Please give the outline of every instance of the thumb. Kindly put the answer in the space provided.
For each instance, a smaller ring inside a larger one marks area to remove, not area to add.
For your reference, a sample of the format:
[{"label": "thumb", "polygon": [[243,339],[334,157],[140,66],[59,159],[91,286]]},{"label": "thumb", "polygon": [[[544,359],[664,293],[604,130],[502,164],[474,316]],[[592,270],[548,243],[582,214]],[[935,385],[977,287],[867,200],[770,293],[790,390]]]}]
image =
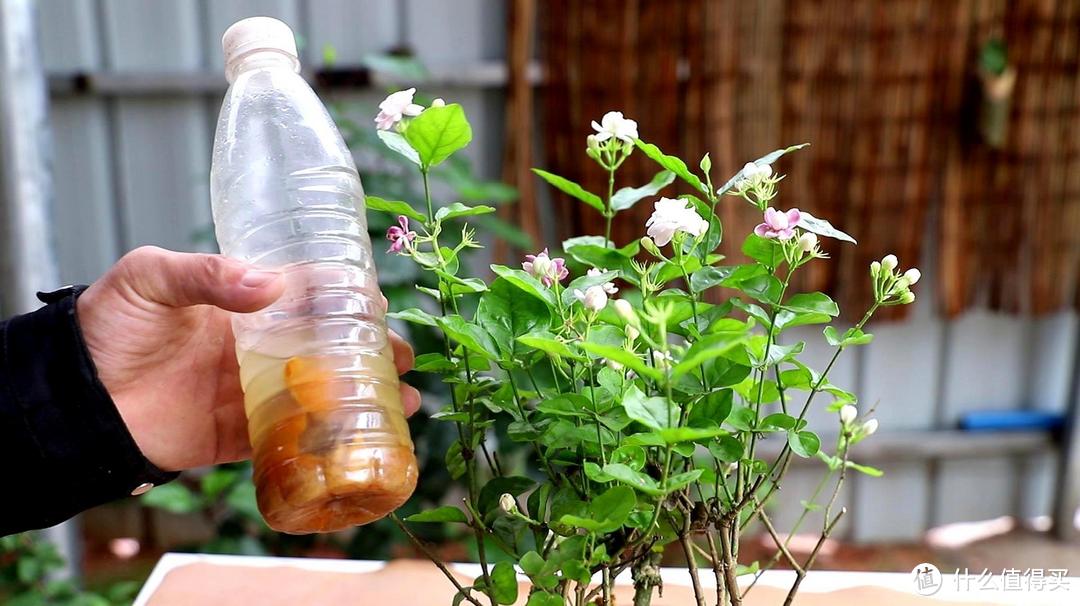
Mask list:
[{"label": "thumb", "polygon": [[174,252],[154,247],[141,247],[126,255],[118,264],[121,280],[136,294],[146,300],[172,307],[183,307],[202,304],[212,305],[233,312],[252,312],[264,308],[281,296],[285,285],[281,274],[254,268],[236,260],[219,255]]}]

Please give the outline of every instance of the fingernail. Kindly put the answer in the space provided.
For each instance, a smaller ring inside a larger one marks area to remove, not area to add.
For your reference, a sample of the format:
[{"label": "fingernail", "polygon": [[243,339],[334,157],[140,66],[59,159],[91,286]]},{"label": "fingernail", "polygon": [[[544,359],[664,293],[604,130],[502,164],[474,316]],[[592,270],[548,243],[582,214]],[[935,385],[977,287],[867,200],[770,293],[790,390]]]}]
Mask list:
[{"label": "fingernail", "polygon": [[240,282],[243,286],[251,288],[258,288],[267,285],[281,275],[275,272],[259,270],[248,270],[243,276]]}]

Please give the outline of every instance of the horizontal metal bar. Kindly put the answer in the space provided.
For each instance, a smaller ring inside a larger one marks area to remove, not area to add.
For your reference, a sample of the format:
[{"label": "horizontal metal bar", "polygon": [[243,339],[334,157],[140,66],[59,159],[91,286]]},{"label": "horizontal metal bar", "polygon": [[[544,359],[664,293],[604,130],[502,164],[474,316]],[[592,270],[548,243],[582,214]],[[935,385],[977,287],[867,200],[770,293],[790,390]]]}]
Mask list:
[{"label": "horizontal metal bar", "polygon": [[[88,95],[105,96],[174,96],[220,94],[228,87],[223,73],[219,71],[95,71],[53,72],[48,75],[49,92],[55,96]],[[429,68],[427,77],[419,80],[405,82],[362,66],[340,66],[303,71],[303,75],[313,86],[323,89],[382,89],[394,86],[419,85],[430,87],[500,88],[506,85],[508,78],[507,65],[501,61],[489,61],[469,65]],[[529,66],[529,78],[532,83],[539,83],[541,70],[536,63]]]},{"label": "horizontal metal bar", "polygon": [[[1059,446],[1053,433],[1045,431],[990,432],[972,432],[953,430],[937,431],[901,431],[880,433],[852,448],[851,459],[861,463],[904,461],[922,461],[936,459],[957,459],[1041,454],[1051,452]],[[757,457],[772,461],[781,451],[784,442],[778,439],[767,439],[760,443]],[[822,444],[836,444],[836,435],[821,435]],[[793,463],[810,462],[820,464],[818,460],[795,457]]]}]

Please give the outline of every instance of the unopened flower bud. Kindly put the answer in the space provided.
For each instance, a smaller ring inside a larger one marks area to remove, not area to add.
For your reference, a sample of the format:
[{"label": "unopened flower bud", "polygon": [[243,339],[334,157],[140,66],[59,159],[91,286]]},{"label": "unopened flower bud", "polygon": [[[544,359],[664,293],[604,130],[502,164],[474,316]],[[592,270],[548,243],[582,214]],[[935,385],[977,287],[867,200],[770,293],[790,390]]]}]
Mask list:
[{"label": "unopened flower bud", "polygon": [[640,243],[643,248],[652,254],[656,256],[662,256],[654,240],[650,236],[645,236],[640,239]]},{"label": "unopened flower bud", "polygon": [[623,365],[616,361],[610,359],[606,359],[605,362],[607,366],[613,370],[617,371],[621,371],[623,369]]},{"label": "unopened flower bud", "polygon": [[629,322],[636,320],[636,314],[631,304],[626,299],[616,299],[613,304],[615,310],[620,317]]},{"label": "unopened flower bud", "polygon": [[812,252],[817,245],[818,241],[817,235],[811,232],[805,232],[799,239],[799,246],[803,253],[807,253]]},{"label": "unopened flower bud", "polygon": [[920,280],[921,276],[921,272],[916,268],[911,268],[904,273],[903,277],[908,280],[909,284],[914,285]]},{"label": "unopened flower bud", "polygon": [[898,260],[896,256],[892,254],[890,254],[882,258],[881,265],[885,270],[890,272],[894,270],[898,265]]},{"label": "unopened flower bud", "polygon": [[658,350],[654,350],[653,355],[654,365],[658,368],[663,370],[669,368],[673,359],[670,353],[666,353]]},{"label": "unopened flower bud", "polygon": [[840,419],[845,426],[850,424],[857,418],[858,412],[856,407],[850,404],[845,404],[840,411]]},{"label": "unopened flower bud", "polygon": [[443,107],[446,105],[444,100],[441,98],[437,98],[432,101],[431,107]]},{"label": "unopened flower bud", "polygon": [[574,294],[577,299],[582,302],[585,308],[591,311],[598,312],[602,310],[606,307],[608,300],[608,296],[603,287],[598,285],[587,288],[584,292],[575,289]]},{"label": "unopened flower bud", "polygon": [[915,294],[911,290],[906,291],[900,296],[899,301],[902,304],[910,304],[914,302],[915,298]]},{"label": "unopened flower bud", "polygon": [[869,419],[864,423],[862,427],[862,431],[865,436],[869,436],[875,433],[878,429],[879,424],[877,419]]},{"label": "unopened flower bud", "polygon": [[633,326],[629,325],[625,327],[625,333],[627,338],[631,341],[635,341],[640,335],[639,330]]},{"label": "unopened flower bud", "polygon": [[873,261],[870,265],[871,276],[876,278],[879,274],[881,269],[881,263],[877,261]]},{"label": "unopened flower bud", "polygon": [[510,493],[503,493],[499,500],[499,505],[503,512],[509,514],[513,513],[517,511],[517,504],[515,499]]},{"label": "unopened flower bud", "polygon": [[893,289],[896,292],[903,292],[909,288],[910,284],[906,277],[902,276],[898,278],[894,284]]}]

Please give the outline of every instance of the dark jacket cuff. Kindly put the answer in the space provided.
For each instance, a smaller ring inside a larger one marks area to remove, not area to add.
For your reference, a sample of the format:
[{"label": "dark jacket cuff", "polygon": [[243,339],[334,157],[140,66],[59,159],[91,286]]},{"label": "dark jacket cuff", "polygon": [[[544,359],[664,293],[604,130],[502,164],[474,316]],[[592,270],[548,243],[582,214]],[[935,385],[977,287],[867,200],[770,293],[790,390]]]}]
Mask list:
[{"label": "dark jacket cuff", "polygon": [[49,305],[0,324],[0,454],[10,475],[8,499],[0,499],[0,535],[54,525],[86,509],[174,479],[179,474],[162,471],[143,456],[101,381],[83,340],[76,316],[76,299],[86,287],[72,287],[38,296]]}]

